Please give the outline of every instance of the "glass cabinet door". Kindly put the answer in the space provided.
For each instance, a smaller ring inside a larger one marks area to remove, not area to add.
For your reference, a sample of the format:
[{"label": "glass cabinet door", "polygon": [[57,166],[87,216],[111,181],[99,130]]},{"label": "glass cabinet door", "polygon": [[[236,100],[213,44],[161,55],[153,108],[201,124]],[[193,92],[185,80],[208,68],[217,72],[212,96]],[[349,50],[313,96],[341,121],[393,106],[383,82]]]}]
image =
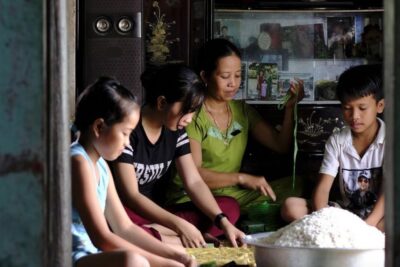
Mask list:
[{"label": "glass cabinet door", "polygon": [[242,50],[242,82],[241,87],[236,98],[246,99],[250,102],[274,103],[281,100],[286,94],[292,80],[296,78],[303,79],[305,86],[305,97],[302,103],[337,103],[335,91],[338,76],[349,67],[362,64],[381,63],[383,55],[383,36],[382,32],[383,20],[383,9],[343,10],[245,10],[215,9],[213,19],[213,38],[227,38]]}]

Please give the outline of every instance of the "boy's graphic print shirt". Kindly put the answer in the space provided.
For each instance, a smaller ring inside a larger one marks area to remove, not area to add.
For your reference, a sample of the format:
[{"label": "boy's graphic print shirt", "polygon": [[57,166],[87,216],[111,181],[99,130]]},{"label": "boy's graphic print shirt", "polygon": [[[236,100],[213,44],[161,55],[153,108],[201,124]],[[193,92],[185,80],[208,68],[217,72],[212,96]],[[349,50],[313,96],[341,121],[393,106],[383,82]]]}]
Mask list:
[{"label": "boy's graphic print shirt", "polygon": [[341,188],[343,189],[345,197],[349,202],[345,207],[359,216],[364,219],[370,214],[378,198],[380,187],[381,189],[382,177],[382,167],[377,168],[367,169],[358,170],[360,169],[341,169],[341,173],[342,181]]},{"label": "boy's graphic print shirt", "polygon": [[341,199],[335,200],[343,207],[353,212],[362,218],[367,217],[372,210],[381,190],[383,175],[382,169],[383,165],[385,142],[385,125],[383,121],[378,118],[379,126],[379,130],[375,139],[370,145],[365,153],[361,158],[352,144],[352,136],[350,128],[346,127],[330,136],[325,146],[324,158],[319,172],[335,177],[338,176],[341,196]]}]

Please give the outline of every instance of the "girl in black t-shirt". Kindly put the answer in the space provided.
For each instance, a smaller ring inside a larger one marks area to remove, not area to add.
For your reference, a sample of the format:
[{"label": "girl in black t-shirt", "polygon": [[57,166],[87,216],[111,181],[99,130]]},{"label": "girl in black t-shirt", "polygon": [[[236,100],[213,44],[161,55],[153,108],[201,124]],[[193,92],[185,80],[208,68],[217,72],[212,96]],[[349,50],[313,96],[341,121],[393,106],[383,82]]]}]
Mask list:
[{"label": "girl in black t-shirt", "polygon": [[[235,246],[240,245],[244,234],[234,226],[239,216],[239,205],[233,198],[225,197],[214,197],[198,172],[190,152],[189,141],[184,127],[191,122],[194,111],[202,104],[205,88],[197,74],[187,67],[180,65],[167,65],[155,71],[148,70],[141,75],[142,84],[145,89],[145,102],[141,110],[141,120],[130,136],[130,145],[112,165],[119,194],[132,221],[140,225],[151,234],[168,243],[174,243],[178,241],[186,247],[201,247],[206,245],[204,237],[216,237],[222,234]],[[194,204],[185,205],[175,215],[162,207],[157,202],[165,189],[165,181],[170,178],[168,172],[174,162],[186,189]]]}]

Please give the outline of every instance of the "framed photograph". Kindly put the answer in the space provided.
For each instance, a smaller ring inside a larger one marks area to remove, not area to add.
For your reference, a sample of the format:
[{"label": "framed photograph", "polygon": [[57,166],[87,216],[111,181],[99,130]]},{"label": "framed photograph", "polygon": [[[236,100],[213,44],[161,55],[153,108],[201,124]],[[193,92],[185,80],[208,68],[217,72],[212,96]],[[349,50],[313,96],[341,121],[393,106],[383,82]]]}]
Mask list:
[{"label": "framed photograph", "polygon": [[264,63],[273,63],[278,65],[278,70],[280,71],[284,70],[288,70],[288,50],[284,49],[281,49],[277,51],[271,51],[263,52],[261,56],[261,62]]},{"label": "framed photograph", "polygon": [[337,100],[336,91],[337,81],[327,80],[319,80],[315,82],[315,100]]},{"label": "framed photograph", "polygon": [[291,82],[296,82],[295,78],[300,79],[304,81],[304,96],[303,100],[310,100],[310,101],[314,100],[314,87],[313,80],[314,82],[313,75],[310,73],[300,73],[284,72],[280,72],[279,74],[278,87],[277,93],[275,97],[276,100],[282,100],[283,98],[287,93],[290,88]]},{"label": "framed photograph", "polygon": [[241,81],[238,92],[236,94],[234,98],[235,99],[244,99],[246,98],[245,94],[247,85],[247,62],[243,61],[242,60],[241,69]]},{"label": "framed photograph", "polygon": [[283,34],[284,38],[283,45],[284,48],[288,49],[291,58],[314,58],[314,24],[305,24],[307,25],[302,25],[288,26],[283,28]]},{"label": "framed photograph", "polygon": [[317,61],[315,64],[314,80],[315,88],[315,100],[337,100],[336,95],[336,89],[337,81],[342,72],[349,68],[354,66],[366,64],[368,62],[364,59],[360,58],[354,58],[350,60],[344,60],[332,61],[333,60],[326,61]]},{"label": "framed photograph", "polygon": [[235,44],[238,48],[242,48],[242,47],[240,43],[241,21],[236,19],[222,19],[220,20],[216,20],[214,23],[214,38],[221,38],[226,39]]},{"label": "framed photograph", "polygon": [[258,37],[258,45],[261,50],[274,50],[281,49],[282,47],[281,25],[282,24],[276,23],[262,23],[260,26],[260,33]]},{"label": "framed photograph", "polygon": [[314,67],[314,81],[317,82],[320,80],[330,80],[337,81],[340,75],[346,70],[354,66],[367,64],[369,62],[365,59],[361,58],[353,58],[355,59],[347,60],[334,61],[332,60],[316,61]]},{"label": "framed photograph", "polygon": [[333,58],[340,59],[348,58],[352,57],[352,50],[355,43],[355,17],[327,17],[327,27],[328,39],[327,44],[329,56]]},{"label": "framed photograph", "polygon": [[314,49],[314,58],[328,58],[328,51],[326,43],[325,33],[324,30],[324,26],[322,23],[318,23],[313,25],[314,29],[314,45],[313,43]]},{"label": "framed photograph", "polygon": [[278,64],[274,63],[250,62],[248,62],[247,75],[247,91],[246,98],[249,99],[270,100],[274,100],[274,96],[277,92],[278,78]]}]

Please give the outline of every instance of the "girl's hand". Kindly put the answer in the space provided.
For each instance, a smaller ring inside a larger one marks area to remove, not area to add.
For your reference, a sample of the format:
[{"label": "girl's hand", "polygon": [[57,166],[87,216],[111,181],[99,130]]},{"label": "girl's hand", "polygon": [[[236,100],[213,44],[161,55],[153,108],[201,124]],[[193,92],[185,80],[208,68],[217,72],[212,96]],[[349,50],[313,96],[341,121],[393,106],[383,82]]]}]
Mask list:
[{"label": "girl's hand", "polygon": [[[155,263],[154,266],[167,267],[196,267],[196,265],[184,265],[184,264],[174,260],[165,258],[162,258],[162,259]],[[152,264],[151,266],[153,266]]]},{"label": "girl's hand", "polygon": [[183,263],[176,260],[177,259],[163,257],[158,255],[153,255],[153,257],[151,258],[149,258],[150,264],[151,266],[166,267],[194,267],[194,265],[186,265]]},{"label": "girl's hand", "polygon": [[293,79],[297,80],[295,82],[291,82],[290,89],[290,98],[287,103],[286,106],[288,108],[293,108],[296,103],[296,102],[300,102],[304,97],[304,81],[300,79],[296,78]]},{"label": "girl's hand", "polygon": [[276,196],[273,190],[270,186],[266,180],[264,176],[256,176],[248,174],[240,173],[239,176],[239,185],[245,188],[259,191],[262,195],[267,196],[268,196],[274,201],[276,200]]},{"label": "girl's hand", "polygon": [[178,234],[184,247],[197,248],[206,246],[206,243],[200,231],[192,224],[186,221],[187,220],[180,219],[178,223],[177,222],[177,227],[176,231]]},{"label": "girl's hand", "polygon": [[183,262],[186,267],[197,267],[198,265],[195,259],[195,258],[190,255],[187,255],[189,256],[185,258],[184,262]]},{"label": "girl's hand", "polygon": [[221,220],[221,226],[224,232],[226,238],[229,240],[233,247],[244,246],[246,246],[244,242],[243,242],[245,235],[243,232],[238,229],[226,218],[225,218]]},{"label": "girl's hand", "polygon": [[197,263],[194,257],[193,257],[185,252],[181,252],[176,254],[175,260],[181,263],[186,267],[197,267]]}]

